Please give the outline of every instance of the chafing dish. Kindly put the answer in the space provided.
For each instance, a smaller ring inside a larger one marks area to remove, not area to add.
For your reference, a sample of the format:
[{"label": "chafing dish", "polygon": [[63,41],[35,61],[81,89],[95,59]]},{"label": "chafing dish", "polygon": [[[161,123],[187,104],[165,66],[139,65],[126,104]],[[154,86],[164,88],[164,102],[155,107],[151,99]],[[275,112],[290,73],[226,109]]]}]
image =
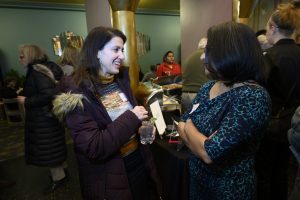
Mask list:
[{"label": "chafing dish", "polygon": [[180,96],[181,94],[182,86],[181,84],[173,83],[174,84],[169,84],[161,86],[163,90],[165,95],[170,96]]},{"label": "chafing dish", "polygon": [[162,86],[160,86],[154,83],[150,82],[141,82],[137,89],[136,93],[135,94],[136,98],[140,104],[141,104],[147,107],[152,103],[154,103],[157,99],[161,107],[163,104],[163,94]]}]

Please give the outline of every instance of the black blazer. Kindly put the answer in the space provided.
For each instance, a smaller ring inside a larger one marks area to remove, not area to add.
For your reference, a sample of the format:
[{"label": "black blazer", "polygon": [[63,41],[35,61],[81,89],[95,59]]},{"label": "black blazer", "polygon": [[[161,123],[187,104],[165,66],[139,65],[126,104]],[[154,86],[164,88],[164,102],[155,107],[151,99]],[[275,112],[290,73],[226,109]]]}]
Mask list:
[{"label": "black blazer", "polygon": [[292,93],[287,103],[286,107],[295,107],[299,105],[300,99],[300,52],[300,47],[291,39],[281,39],[272,47],[266,50],[266,58],[269,63],[270,67],[270,71],[268,76],[267,85],[267,89],[272,99],[272,105],[273,113],[275,112],[285,104],[287,97],[293,86],[294,88]]}]

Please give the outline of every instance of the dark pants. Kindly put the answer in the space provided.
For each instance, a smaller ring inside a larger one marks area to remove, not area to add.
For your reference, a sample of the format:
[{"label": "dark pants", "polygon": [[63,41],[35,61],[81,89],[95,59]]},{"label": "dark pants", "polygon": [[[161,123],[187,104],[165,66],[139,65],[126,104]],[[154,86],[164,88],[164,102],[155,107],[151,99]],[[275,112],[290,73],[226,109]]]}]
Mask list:
[{"label": "dark pants", "polygon": [[288,173],[289,161],[291,157],[291,153],[289,149],[289,145],[287,137],[287,132],[291,125],[291,118],[293,113],[288,114],[278,120],[273,118],[270,122],[260,146],[256,156],[256,161],[257,185],[257,200],[286,200],[288,195]]},{"label": "dark pants", "polygon": [[294,185],[293,190],[292,189],[291,193],[289,197],[289,200],[299,200],[300,198],[300,164],[298,167],[298,170]]},{"label": "dark pants", "polygon": [[133,198],[133,200],[155,200],[159,197],[156,195],[156,191],[155,186],[150,177],[148,172],[145,167],[144,162],[139,150],[136,150],[136,151],[130,154],[124,158],[124,160],[127,172],[129,182],[131,191]]},{"label": "dark pants", "polygon": [[280,143],[269,140],[265,138],[262,142],[259,151],[257,152],[256,159],[257,186],[257,200],[286,200],[288,192],[288,166],[290,155],[289,149],[287,143]]}]

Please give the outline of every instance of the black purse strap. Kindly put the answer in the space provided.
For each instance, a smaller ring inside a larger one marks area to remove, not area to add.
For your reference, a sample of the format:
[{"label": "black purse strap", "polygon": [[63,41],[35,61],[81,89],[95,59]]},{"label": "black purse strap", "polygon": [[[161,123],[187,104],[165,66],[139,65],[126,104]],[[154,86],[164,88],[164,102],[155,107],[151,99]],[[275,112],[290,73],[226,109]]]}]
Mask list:
[{"label": "black purse strap", "polygon": [[285,111],[286,107],[287,104],[290,99],[295,88],[297,83],[297,79],[296,79],[293,85],[289,91],[289,92],[285,101],[281,108],[277,113],[275,116],[277,116],[274,118],[280,118],[281,113],[284,111]]},{"label": "black purse strap", "polygon": [[[285,110],[286,106],[288,103],[296,86],[298,79],[295,79],[295,81],[291,88],[290,89],[286,98],[281,108],[280,110],[279,108],[279,110],[275,116],[278,117],[279,117],[280,113]],[[271,58],[268,53],[265,53],[264,55],[267,60],[269,64],[269,66],[274,66],[274,64]]]},{"label": "black purse strap", "polygon": [[297,79],[296,79],[293,85],[290,89],[286,99],[282,107],[284,109],[290,99],[295,88],[297,83]]}]

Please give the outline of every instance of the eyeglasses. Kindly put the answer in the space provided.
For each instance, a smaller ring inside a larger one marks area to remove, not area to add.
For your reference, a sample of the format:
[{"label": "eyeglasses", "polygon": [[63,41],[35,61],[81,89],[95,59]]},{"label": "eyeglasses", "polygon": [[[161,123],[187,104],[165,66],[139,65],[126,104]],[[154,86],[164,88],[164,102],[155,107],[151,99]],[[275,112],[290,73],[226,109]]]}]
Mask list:
[{"label": "eyeglasses", "polygon": [[205,68],[207,68],[209,64],[207,52],[207,50],[206,48],[203,54],[204,57],[203,62]]},{"label": "eyeglasses", "polygon": [[203,65],[206,70],[209,66],[209,63],[208,62],[204,62]]}]

